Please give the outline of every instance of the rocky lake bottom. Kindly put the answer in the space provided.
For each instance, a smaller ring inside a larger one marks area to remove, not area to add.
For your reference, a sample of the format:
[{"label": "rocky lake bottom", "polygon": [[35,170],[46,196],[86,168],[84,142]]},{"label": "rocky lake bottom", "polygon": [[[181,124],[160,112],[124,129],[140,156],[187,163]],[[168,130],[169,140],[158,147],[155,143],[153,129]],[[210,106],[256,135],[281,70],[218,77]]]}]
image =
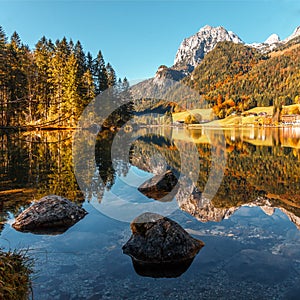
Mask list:
[{"label": "rocky lake bottom", "polygon": [[28,248],[28,254],[35,258],[35,271],[33,285],[34,299],[162,299],[266,299],[297,299],[299,294],[300,272],[300,232],[279,209],[271,216],[266,215],[259,207],[243,207],[230,218],[219,223],[209,223],[203,224],[181,211],[175,211],[170,217],[179,223],[193,236],[204,241],[205,246],[196,257],[188,270],[178,278],[157,278],[141,277],[135,273],[130,258],[122,253],[121,249],[131,235],[129,224],[113,220],[103,215],[87,202],[84,206],[89,213],[83,220],[61,235],[53,236],[45,236],[15,232],[8,223],[2,232],[1,241],[9,247]]}]

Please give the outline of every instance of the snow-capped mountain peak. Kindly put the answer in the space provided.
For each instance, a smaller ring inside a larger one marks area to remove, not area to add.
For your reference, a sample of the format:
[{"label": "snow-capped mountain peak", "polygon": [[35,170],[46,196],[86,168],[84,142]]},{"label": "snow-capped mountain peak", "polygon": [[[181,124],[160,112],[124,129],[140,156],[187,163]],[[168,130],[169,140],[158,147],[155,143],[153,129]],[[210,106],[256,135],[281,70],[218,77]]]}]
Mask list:
[{"label": "snow-capped mountain peak", "polygon": [[273,34],[263,43],[265,44],[269,44],[269,45],[273,44],[278,43],[280,42],[280,38],[277,34]]},{"label": "snow-capped mountain peak", "polygon": [[300,36],[300,26],[296,27],[296,28],[292,34],[293,35],[291,35],[284,40],[284,42],[287,42],[299,36]]},{"label": "snow-capped mountain peak", "polygon": [[284,44],[297,37],[300,36],[300,26],[298,26],[290,36],[285,39],[281,41],[278,35],[276,34],[272,34],[265,42],[261,43],[256,43],[248,44],[248,45],[257,49],[263,52],[266,52],[274,50],[278,45]]},{"label": "snow-capped mountain peak", "polygon": [[212,26],[208,25],[203,26],[205,27],[200,28],[198,32],[209,31],[212,29]]},{"label": "snow-capped mountain peak", "polygon": [[[236,43],[244,43],[233,31],[227,31],[223,26],[214,27],[209,25],[205,25],[195,34],[189,37],[184,39],[179,48],[176,55],[173,68],[179,70],[185,66],[189,66],[193,69],[195,67],[201,62],[206,54],[215,48],[216,44],[223,41],[230,41]],[[284,40],[281,41],[278,35],[274,33],[263,43],[258,43],[246,44],[249,46],[256,48],[262,52],[266,52],[273,51],[278,45],[286,43],[291,40],[299,36],[300,36],[300,26],[298,26],[290,36]]]},{"label": "snow-capped mountain peak", "polygon": [[198,65],[207,53],[214,49],[217,43],[223,41],[230,41],[236,43],[244,43],[233,31],[228,31],[224,28],[220,26],[214,27],[207,25],[200,29],[197,33],[188,38],[184,39],[179,48],[176,55],[174,63],[174,67],[189,65],[194,67]]}]

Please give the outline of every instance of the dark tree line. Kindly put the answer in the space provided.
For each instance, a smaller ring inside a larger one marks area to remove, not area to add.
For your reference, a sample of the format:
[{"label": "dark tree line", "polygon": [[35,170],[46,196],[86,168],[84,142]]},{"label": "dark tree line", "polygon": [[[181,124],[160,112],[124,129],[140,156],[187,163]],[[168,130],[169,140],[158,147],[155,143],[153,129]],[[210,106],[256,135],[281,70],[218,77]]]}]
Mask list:
[{"label": "dark tree line", "polygon": [[79,40],[74,44],[72,40],[64,39],[53,42],[45,37],[41,38],[31,51],[27,45],[23,44],[18,34],[14,32],[9,40],[0,25],[0,126],[24,126],[28,125],[39,126],[74,126],[81,113],[88,103],[96,96],[111,87],[128,88],[128,82],[126,78],[117,80],[116,74],[111,64],[105,62],[100,50],[94,59],[90,53],[85,53]]}]

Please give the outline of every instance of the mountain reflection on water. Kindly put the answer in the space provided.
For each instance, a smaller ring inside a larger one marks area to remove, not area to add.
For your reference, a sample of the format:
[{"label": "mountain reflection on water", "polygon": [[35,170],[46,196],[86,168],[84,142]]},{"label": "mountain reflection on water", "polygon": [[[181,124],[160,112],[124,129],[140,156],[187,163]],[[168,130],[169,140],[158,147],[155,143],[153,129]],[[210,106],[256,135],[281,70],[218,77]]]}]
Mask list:
[{"label": "mountain reflection on water", "polygon": [[[293,224],[300,230],[300,198],[299,194],[300,148],[300,128],[253,128],[217,130],[207,129],[188,130],[183,128],[155,127],[141,129],[133,133],[138,138],[131,146],[127,159],[115,159],[111,157],[112,142],[118,135],[109,131],[103,132],[97,136],[95,155],[98,173],[103,181],[88,182],[91,191],[82,193],[79,188],[73,171],[72,150],[72,131],[62,132],[0,133],[0,225],[1,233],[0,246],[7,247],[45,249],[34,253],[40,274],[34,289],[37,299],[88,299],[95,295],[96,299],[123,299],[127,297],[135,299],[153,299],[154,295],[170,299],[176,294],[180,298],[202,295],[205,299],[220,297],[228,298],[243,297],[247,294],[249,299],[273,297],[284,299],[298,295],[298,289],[300,266],[299,235]],[[189,232],[204,241],[206,245],[190,267],[177,281],[156,281],[155,286],[145,278],[134,277],[131,261],[121,255],[121,246],[130,234],[129,225],[106,217],[101,212],[101,205],[107,201],[111,192],[131,203],[142,203],[150,201],[126,182],[133,172],[140,172],[142,181],[146,181],[153,174],[160,174],[168,168],[184,174],[178,144],[187,154],[195,145],[199,155],[199,175],[195,186],[191,193],[178,192],[176,202],[181,210],[174,211],[171,216]],[[17,233],[7,224],[33,200],[49,194],[57,194],[78,202],[89,211],[87,217],[65,233],[56,237],[40,237]],[[215,153],[227,158],[222,182],[209,202],[202,194],[209,178],[212,161],[212,146]],[[99,203],[99,207],[88,205],[93,199]],[[77,283],[84,281],[83,286]],[[85,252],[90,254],[82,256]]]},{"label": "mountain reflection on water", "polygon": [[[149,129],[145,129],[143,136],[135,143],[131,163],[139,168],[155,174],[161,172],[166,168],[165,162],[172,168],[180,171],[180,154],[172,140],[181,140],[188,149],[192,143],[196,143],[200,158],[200,170],[198,180],[194,191],[189,195],[178,193],[176,198],[181,209],[196,217],[200,222],[219,221],[230,216],[240,207],[244,205],[251,206],[259,206],[270,216],[275,208],[280,208],[300,230],[300,200],[299,195],[300,187],[299,182],[300,160],[300,128],[274,129],[253,128],[244,130],[227,130],[223,132],[204,130],[194,130],[183,132],[176,128],[172,130],[170,128],[165,130],[163,137]],[[207,183],[212,161],[211,149],[212,145],[217,153],[225,152],[227,161],[223,179],[212,200],[208,201],[200,196]],[[157,155],[164,156],[164,160],[153,160]],[[220,141],[223,134],[226,141],[226,145]],[[185,138],[188,133],[190,139]]]}]

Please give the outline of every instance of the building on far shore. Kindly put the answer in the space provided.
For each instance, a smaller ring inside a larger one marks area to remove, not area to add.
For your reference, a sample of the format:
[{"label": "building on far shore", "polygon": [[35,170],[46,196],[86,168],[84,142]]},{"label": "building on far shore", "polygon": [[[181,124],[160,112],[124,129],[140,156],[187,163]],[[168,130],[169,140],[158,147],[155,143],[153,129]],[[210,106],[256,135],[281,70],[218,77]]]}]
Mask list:
[{"label": "building on far shore", "polygon": [[293,114],[289,115],[282,115],[281,117],[281,121],[283,124],[300,125],[300,115],[298,114]]}]

